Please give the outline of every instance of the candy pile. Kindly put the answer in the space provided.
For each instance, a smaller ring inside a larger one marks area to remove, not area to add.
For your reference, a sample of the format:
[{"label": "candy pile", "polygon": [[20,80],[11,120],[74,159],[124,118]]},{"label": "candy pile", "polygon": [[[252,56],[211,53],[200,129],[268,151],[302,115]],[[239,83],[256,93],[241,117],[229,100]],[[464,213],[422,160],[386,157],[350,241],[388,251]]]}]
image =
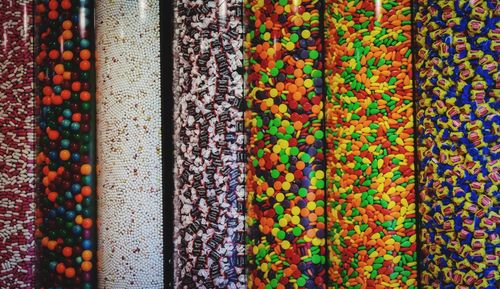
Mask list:
[{"label": "candy pile", "polygon": [[500,10],[497,2],[492,0],[476,1],[427,1],[418,0],[416,12],[416,41],[418,54],[416,61],[416,82],[418,105],[417,119],[419,132],[418,151],[420,166],[420,177],[422,260],[422,285],[426,288],[498,288],[500,255],[499,216],[500,150],[499,138],[500,132],[500,76],[499,72]]},{"label": "candy pile", "polygon": [[289,0],[272,1],[250,0],[245,4],[247,28],[246,40],[247,74],[247,105],[249,109],[245,124],[249,132],[247,182],[247,204],[249,287],[254,288],[325,288],[326,264],[325,229],[324,133],[322,129],[323,109],[323,93],[320,20],[321,0]]},{"label": "candy pile", "polygon": [[95,251],[94,234],[95,200],[94,191],[95,187],[93,145],[94,132],[93,83],[93,64],[92,31],[93,24],[92,1],[41,0],[35,2],[35,61],[36,65],[35,80],[35,92],[39,115],[38,124],[38,154],[36,159],[38,180],[37,191],[36,230],[39,264],[37,271],[38,281],[40,288],[77,288],[86,289],[95,288]]},{"label": "candy pile", "polygon": [[198,1],[178,0],[175,5],[176,34],[174,38],[175,71],[174,80],[174,99],[175,187],[174,198],[175,218],[174,241],[174,275],[176,288],[243,288],[246,283],[245,269],[244,216],[244,170],[245,166],[243,112],[240,108],[243,101],[242,54],[242,19],[241,0],[217,1]]},{"label": "candy pile", "polygon": [[410,0],[390,1],[328,0],[325,14],[326,71],[327,91],[326,112],[328,203],[328,221],[329,275],[331,288],[416,288],[417,283],[415,187],[414,172],[414,154],[411,59],[411,17]]},{"label": "candy pile", "polygon": [[161,138],[161,110],[159,16],[159,1],[153,0],[143,1],[96,1],[95,13],[96,31],[96,82],[97,157],[99,169],[97,173],[98,245],[99,266],[98,271],[99,288],[156,289],[163,288],[162,187]]},{"label": "candy pile", "polygon": [[35,184],[34,168],[35,158],[35,150],[34,103],[32,87],[33,71],[32,40],[32,6],[31,1],[14,1],[0,0],[0,33],[2,37],[0,49],[0,265],[0,288],[32,288],[34,280],[33,268],[35,259],[34,240],[34,197],[33,192]]}]

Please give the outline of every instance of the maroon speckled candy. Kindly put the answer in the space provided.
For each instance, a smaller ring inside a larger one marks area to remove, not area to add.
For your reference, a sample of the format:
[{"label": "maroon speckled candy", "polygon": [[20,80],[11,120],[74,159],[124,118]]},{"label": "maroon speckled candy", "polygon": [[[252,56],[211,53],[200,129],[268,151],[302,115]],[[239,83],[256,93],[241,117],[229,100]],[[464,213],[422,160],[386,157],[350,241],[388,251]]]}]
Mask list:
[{"label": "maroon speckled candy", "polygon": [[31,1],[18,1],[0,0],[0,33],[1,37],[0,46],[0,288],[34,288],[34,194],[34,160],[35,156],[34,143],[34,100],[32,86],[33,73],[32,36],[32,7]]}]

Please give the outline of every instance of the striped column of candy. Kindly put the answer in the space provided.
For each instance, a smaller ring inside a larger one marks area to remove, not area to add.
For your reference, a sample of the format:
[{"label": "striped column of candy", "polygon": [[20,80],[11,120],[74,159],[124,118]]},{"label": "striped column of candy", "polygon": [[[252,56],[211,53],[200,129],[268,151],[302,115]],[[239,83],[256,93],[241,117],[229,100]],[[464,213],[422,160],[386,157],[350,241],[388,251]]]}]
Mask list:
[{"label": "striped column of candy", "polygon": [[37,270],[37,288],[75,288],[90,289],[95,287],[95,209],[94,122],[95,114],[94,101],[93,1],[37,0],[35,4],[35,91],[38,114],[37,124],[38,154],[36,159],[37,165],[37,187],[36,232],[38,265]]},{"label": "striped column of candy", "polygon": [[243,63],[242,47],[241,0],[223,0],[197,1],[177,0],[175,4],[174,71],[174,141],[175,145],[174,240],[174,288],[244,288],[246,283],[245,271],[244,208],[244,143],[243,112],[240,108],[243,98],[243,80],[241,72]]},{"label": "striped column of candy", "polygon": [[417,52],[416,67],[416,82],[418,106],[417,116],[419,133],[418,152],[420,167],[421,226],[422,252],[422,288],[498,288],[500,276],[498,268],[500,259],[499,216],[500,147],[499,140],[500,131],[499,70],[500,11],[497,1],[440,1],[416,1],[415,18]]},{"label": "striped column of candy", "polygon": [[245,2],[247,32],[245,45],[247,66],[246,98],[249,111],[246,123],[248,133],[247,198],[248,254],[249,288],[325,288],[326,264],[325,233],[324,132],[322,128],[323,112],[323,93],[320,19],[321,1],[309,0],[252,1]]},{"label": "striped column of candy", "polygon": [[96,1],[96,67],[97,132],[98,184],[97,188],[98,228],[98,279],[100,288],[146,288],[150,289],[163,288],[162,186],[161,139],[161,110],[159,16],[159,1],[147,0],[143,1]]},{"label": "striped column of candy", "polygon": [[35,155],[35,139],[33,85],[33,64],[32,5],[31,1],[16,1],[0,0],[0,146],[0,288],[34,288],[34,263],[35,259],[34,226],[34,197],[35,177],[34,173]]},{"label": "striped column of candy", "polygon": [[410,0],[392,1],[326,0],[325,26],[327,99],[326,105],[327,165],[328,191],[328,235],[330,288],[417,288],[417,283],[415,187],[412,84],[411,33],[411,13]]}]

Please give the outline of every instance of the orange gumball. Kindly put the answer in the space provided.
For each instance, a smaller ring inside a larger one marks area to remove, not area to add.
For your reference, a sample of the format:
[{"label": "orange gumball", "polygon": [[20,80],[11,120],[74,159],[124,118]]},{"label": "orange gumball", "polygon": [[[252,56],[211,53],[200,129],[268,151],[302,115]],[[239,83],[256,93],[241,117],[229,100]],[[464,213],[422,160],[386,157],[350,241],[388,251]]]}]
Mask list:
[{"label": "orange gumball", "polygon": [[65,275],[67,278],[71,278],[75,277],[76,273],[75,269],[70,267],[71,268],[67,268],[65,271]]},{"label": "orange gumball", "polygon": [[88,272],[89,271],[92,269],[92,263],[88,261],[84,261],[83,263],[82,261],[81,267],[82,271]]},{"label": "orange gumball", "polygon": [[70,247],[64,247],[62,250],[62,252],[63,256],[67,257],[71,257],[73,253],[73,249]]},{"label": "orange gumball", "polygon": [[81,224],[84,229],[89,229],[91,228],[93,223],[92,221],[93,220],[89,218],[85,218],[84,220],[83,218],[82,224]]},{"label": "orange gumball", "polygon": [[57,273],[62,274],[65,272],[66,268],[64,264],[62,263],[58,263],[56,267],[56,271]]},{"label": "orange gumball", "polygon": [[80,171],[82,175],[90,175],[92,171],[92,168],[90,164],[83,164],[81,167]]},{"label": "orange gumball", "polygon": [[82,253],[82,259],[85,261],[89,261],[91,260],[93,255],[91,250],[84,250]]},{"label": "orange gumball", "polygon": [[91,67],[91,65],[89,61],[88,60],[85,60],[81,61],[79,65],[80,69],[84,71],[88,71]]}]

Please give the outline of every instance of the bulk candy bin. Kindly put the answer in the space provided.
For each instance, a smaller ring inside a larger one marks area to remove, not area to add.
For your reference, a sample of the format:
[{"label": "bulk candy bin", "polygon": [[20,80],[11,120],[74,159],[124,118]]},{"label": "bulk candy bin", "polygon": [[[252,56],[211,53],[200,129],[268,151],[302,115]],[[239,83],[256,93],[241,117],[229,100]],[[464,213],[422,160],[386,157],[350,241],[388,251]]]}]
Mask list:
[{"label": "bulk candy bin", "polygon": [[33,6],[31,1],[15,1],[1,0],[0,6],[0,151],[0,288],[34,288],[34,267],[35,259],[34,234],[34,200],[35,174],[34,170],[35,158],[35,128],[34,124],[35,106],[33,91],[33,36],[32,32],[33,24],[32,10]]},{"label": "bulk candy bin", "polygon": [[412,88],[411,13],[410,1],[327,1],[325,13],[325,42],[326,46],[325,65],[327,89],[326,112],[328,203],[329,288],[417,288],[417,251],[414,149],[414,126]]},{"label": "bulk candy bin", "polygon": [[162,180],[161,111],[159,15],[159,1],[97,1],[95,10],[96,28],[96,67],[97,133],[98,183],[97,187],[98,231],[98,274],[99,288],[163,288]]},{"label": "bulk candy bin", "polygon": [[321,1],[312,0],[296,1],[245,1],[246,34],[245,51],[247,69],[245,92],[248,110],[245,121],[248,133],[247,196],[247,233],[249,288],[325,288],[326,262],[326,242],[325,197],[323,104],[322,46],[320,24],[320,14],[323,7]]},{"label": "bulk candy bin", "polygon": [[37,276],[37,288],[78,288],[87,289],[96,288],[95,237],[95,103],[93,20],[93,1],[43,1],[35,1],[35,96],[37,107],[37,149],[36,226],[37,255],[38,259]]},{"label": "bulk candy bin", "polygon": [[415,19],[416,69],[416,98],[418,105],[417,115],[419,135],[417,144],[420,170],[420,197],[422,256],[421,261],[422,273],[421,284],[425,288],[498,288],[500,275],[498,269],[500,259],[499,218],[499,155],[500,151],[499,136],[500,111],[499,92],[499,7],[495,1],[473,1],[461,2],[437,1],[416,1]]},{"label": "bulk candy bin", "polygon": [[243,96],[243,79],[241,74],[243,57],[241,51],[242,45],[241,2],[236,0],[226,1],[197,1],[177,0],[175,4],[174,65],[174,156],[175,160],[174,175],[175,179],[174,204],[174,288],[244,288],[246,281],[244,269],[245,264],[244,215],[244,156],[243,113],[240,107]]}]

